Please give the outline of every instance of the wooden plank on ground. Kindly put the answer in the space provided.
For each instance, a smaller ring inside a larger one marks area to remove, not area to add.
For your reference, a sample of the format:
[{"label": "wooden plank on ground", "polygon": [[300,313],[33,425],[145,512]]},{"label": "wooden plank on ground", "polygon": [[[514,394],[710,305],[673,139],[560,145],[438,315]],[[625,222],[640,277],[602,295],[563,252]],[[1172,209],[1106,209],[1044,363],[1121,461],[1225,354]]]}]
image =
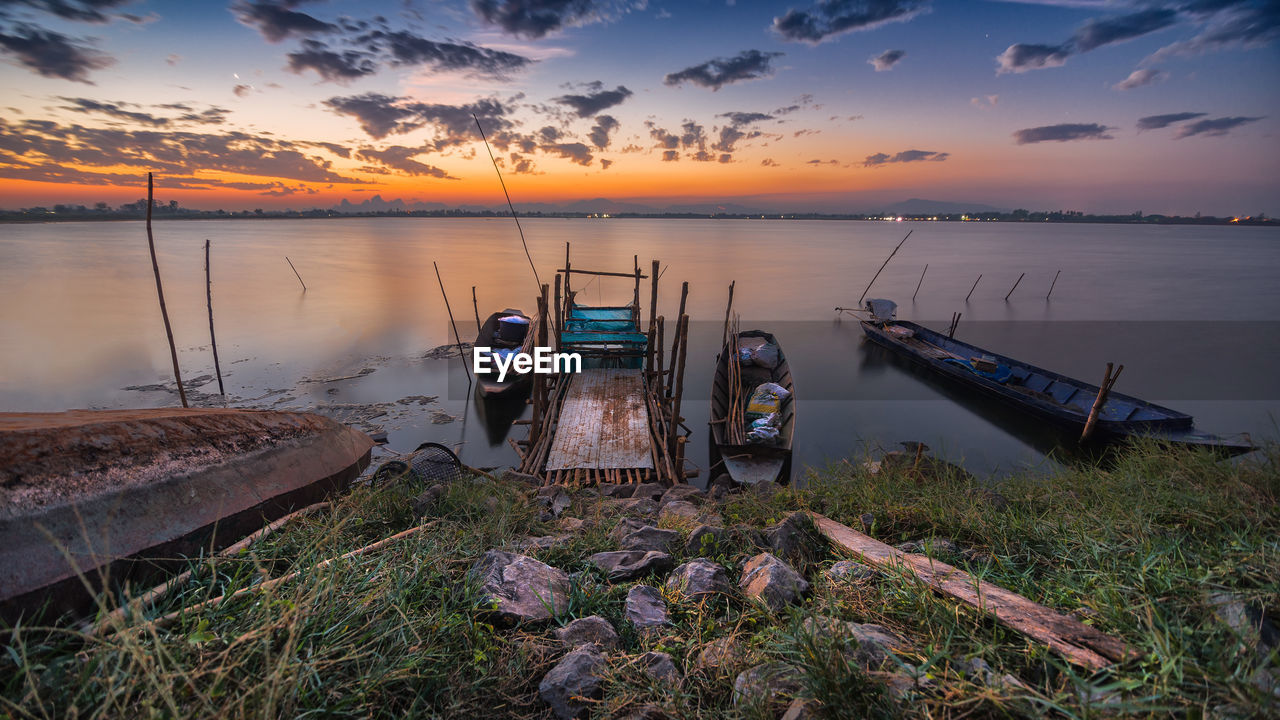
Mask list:
[{"label": "wooden plank on ground", "polygon": [[1031,638],[1047,645],[1072,663],[1094,670],[1136,656],[1136,651],[1121,641],[1076,620],[991,583],[976,578],[962,570],[922,555],[905,553],[817,513],[809,512],[820,532],[835,544],[869,564],[880,567],[907,569],[938,592],[995,617],[999,621]]},{"label": "wooden plank on ground", "polygon": [[652,468],[652,463],[642,371],[638,369],[597,369],[586,369],[574,377],[562,406],[546,466],[548,471],[579,468]]}]

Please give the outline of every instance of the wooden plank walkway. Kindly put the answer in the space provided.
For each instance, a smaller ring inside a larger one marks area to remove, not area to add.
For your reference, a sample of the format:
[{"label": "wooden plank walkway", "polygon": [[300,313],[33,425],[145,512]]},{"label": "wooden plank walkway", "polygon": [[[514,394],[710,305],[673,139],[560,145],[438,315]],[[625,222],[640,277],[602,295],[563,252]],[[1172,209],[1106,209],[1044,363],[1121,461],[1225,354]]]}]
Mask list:
[{"label": "wooden plank walkway", "polygon": [[584,370],[573,378],[562,405],[551,449],[547,457],[546,470],[551,471],[583,468],[592,469],[653,468],[648,415],[642,371],[638,369],[594,368]]}]

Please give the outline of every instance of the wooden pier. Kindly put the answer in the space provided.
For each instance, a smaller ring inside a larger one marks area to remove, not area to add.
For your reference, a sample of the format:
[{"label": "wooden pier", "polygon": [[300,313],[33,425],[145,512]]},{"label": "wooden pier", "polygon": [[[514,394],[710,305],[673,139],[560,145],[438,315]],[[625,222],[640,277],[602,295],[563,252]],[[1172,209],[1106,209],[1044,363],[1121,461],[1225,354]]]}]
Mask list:
[{"label": "wooden pier", "polygon": [[[535,376],[532,401],[534,411],[528,439],[516,444],[521,460],[520,471],[540,477],[546,484],[589,485],[602,482],[621,483],[659,482],[668,485],[682,482],[698,472],[684,470],[684,448],[689,432],[679,414],[679,395],[682,390],[689,318],[683,313],[689,285],[683,284],[680,313],[671,347],[670,365],[664,369],[664,318],[656,315],[659,263],[654,261],[650,275],[643,275],[636,257],[633,273],[593,271],[572,268],[567,243],[565,265],[556,277],[554,307],[546,284],[538,303],[540,321],[539,346],[552,341],[545,328],[552,329],[556,352],[580,354],[583,372]],[[579,304],[571,284],[574,275],[634,279],[632,302],[626,305],[590,306]],[[652,281],[647,331],[641,329],[640,286],[643,279]]]}]

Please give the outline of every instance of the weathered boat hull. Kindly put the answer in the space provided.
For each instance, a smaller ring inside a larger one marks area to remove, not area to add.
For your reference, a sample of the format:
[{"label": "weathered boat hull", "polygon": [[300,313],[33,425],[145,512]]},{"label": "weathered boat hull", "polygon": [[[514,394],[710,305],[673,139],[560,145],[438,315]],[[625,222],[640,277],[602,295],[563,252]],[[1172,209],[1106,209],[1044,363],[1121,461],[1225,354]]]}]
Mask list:
[{"label": "weathered boat hull", "polygon": [[[739,337],[761,337],[779,347],[779,364],[773,369],[770,381],[780,385],[793,394],[783,403],[778,445],[773,446],[754,444],[735,444],[727,441],[727,425],[724,421],[711,423],[710,461],[713,479],[717,472],[716,468],[723,465],[725,471],[737,484],[752,485],[767,482],[786,483],[790,481],[796,406],[793,381],[786,357],[775,337],[764,331],[753,330],[738,333]],[[729,341],[717,357],[711,397],[711,415],[712,421],[727,417],[729,405],[729,387],[728,364],[736,350]]]},{"label": "weathered boat hull", "polygon": [[[532,374],[509,371],[503,380],[498,382],[496,374],[477,374],[476,379],[477,393],[484,399],[504,400],[526,395],[532,387]],[[489,347],[498,329],[500,318],[516,315],[529,319],[522,311],[510,308],[501,312],[493,313],[479,329],[475,347]],[[531,321],[521,352],[531,352],[535,331],[535,327]]]},{"label": "weathered boat hull", "polygon": [[368,465],[373,441],[366,435],[318,415],[270,411],[159,409],[0,415],[0,454],[7,460],[0,477],[0,614],[8,621],[44,608],[46,618],[90,608],[94,592],[174,566],[182,556],[196,556],[229,545],[270,521],[346,487]]},{"label": "weathered boat hull", "polygon": [[[1081,434],[1100,390],[1097,386],[968,344],[908,321],[881,323],[862,321],[862,326],[869,339],[950,380],[1033,415],[1066,431]],[[1110,392],[1100,412],[1093,438],[1101,441],[1145,437],[1181,444],[1211,447],[1230,453],[1246,452],[1254,448],[1248,441],[1216,436],[1193,430],[1193,416],[1121,393]],[[1000,382],[967,369],[954,358],[986,357],[1009,369],[1010,376],[1008,382]],[[914,335],[905,339],[891,331],[892,327],[904,328]]]}]

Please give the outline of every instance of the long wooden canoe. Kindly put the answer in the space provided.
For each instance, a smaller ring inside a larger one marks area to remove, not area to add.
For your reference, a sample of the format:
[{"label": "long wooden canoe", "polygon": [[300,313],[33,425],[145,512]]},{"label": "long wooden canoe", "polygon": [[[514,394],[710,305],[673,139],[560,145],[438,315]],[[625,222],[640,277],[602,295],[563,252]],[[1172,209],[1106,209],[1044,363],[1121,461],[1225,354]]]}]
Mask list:
[{"label": "long wooden canoe", "polygon": [[738,333],[739,338],[762,338],[778,347],[778,364],[773,370],[754,366],[740,366],[743,378],[742,393],[748,398],[753,388],[764,382],[773,382],[788,390],[792,394],[782,402],[779,414],[779,436],[776,445],[729,442],[727,427],[731,393],[729,363],[738,361],[738,349],[731,338],[717,357],[711,396],[711,439],[710,445],[711,477],[717,476],[719,464],[723,463],[724,469],[735,482],[746,485],[752,485],[764,482],[790,482],[796,401],[793,381],[789,365],[780,345],[772,334],[757,329]]},{"label": "long wooden canoe", "polygon": [[[479,330],[475,347],[506,348],[529,354],[533,353],[536,334],[536,322],[517,309],[509,308],[501,312],[492,313]],[[512,398],[527,394],[531,387],[532,373],[516,373],[511,369],[502,381],[498,381],[496,371],[490,374],[477,374],[477,393],[483,398]],[[497,338],[502,318],[517,316],[529,321],[522,343],[517,348],[504,344]]]}]

